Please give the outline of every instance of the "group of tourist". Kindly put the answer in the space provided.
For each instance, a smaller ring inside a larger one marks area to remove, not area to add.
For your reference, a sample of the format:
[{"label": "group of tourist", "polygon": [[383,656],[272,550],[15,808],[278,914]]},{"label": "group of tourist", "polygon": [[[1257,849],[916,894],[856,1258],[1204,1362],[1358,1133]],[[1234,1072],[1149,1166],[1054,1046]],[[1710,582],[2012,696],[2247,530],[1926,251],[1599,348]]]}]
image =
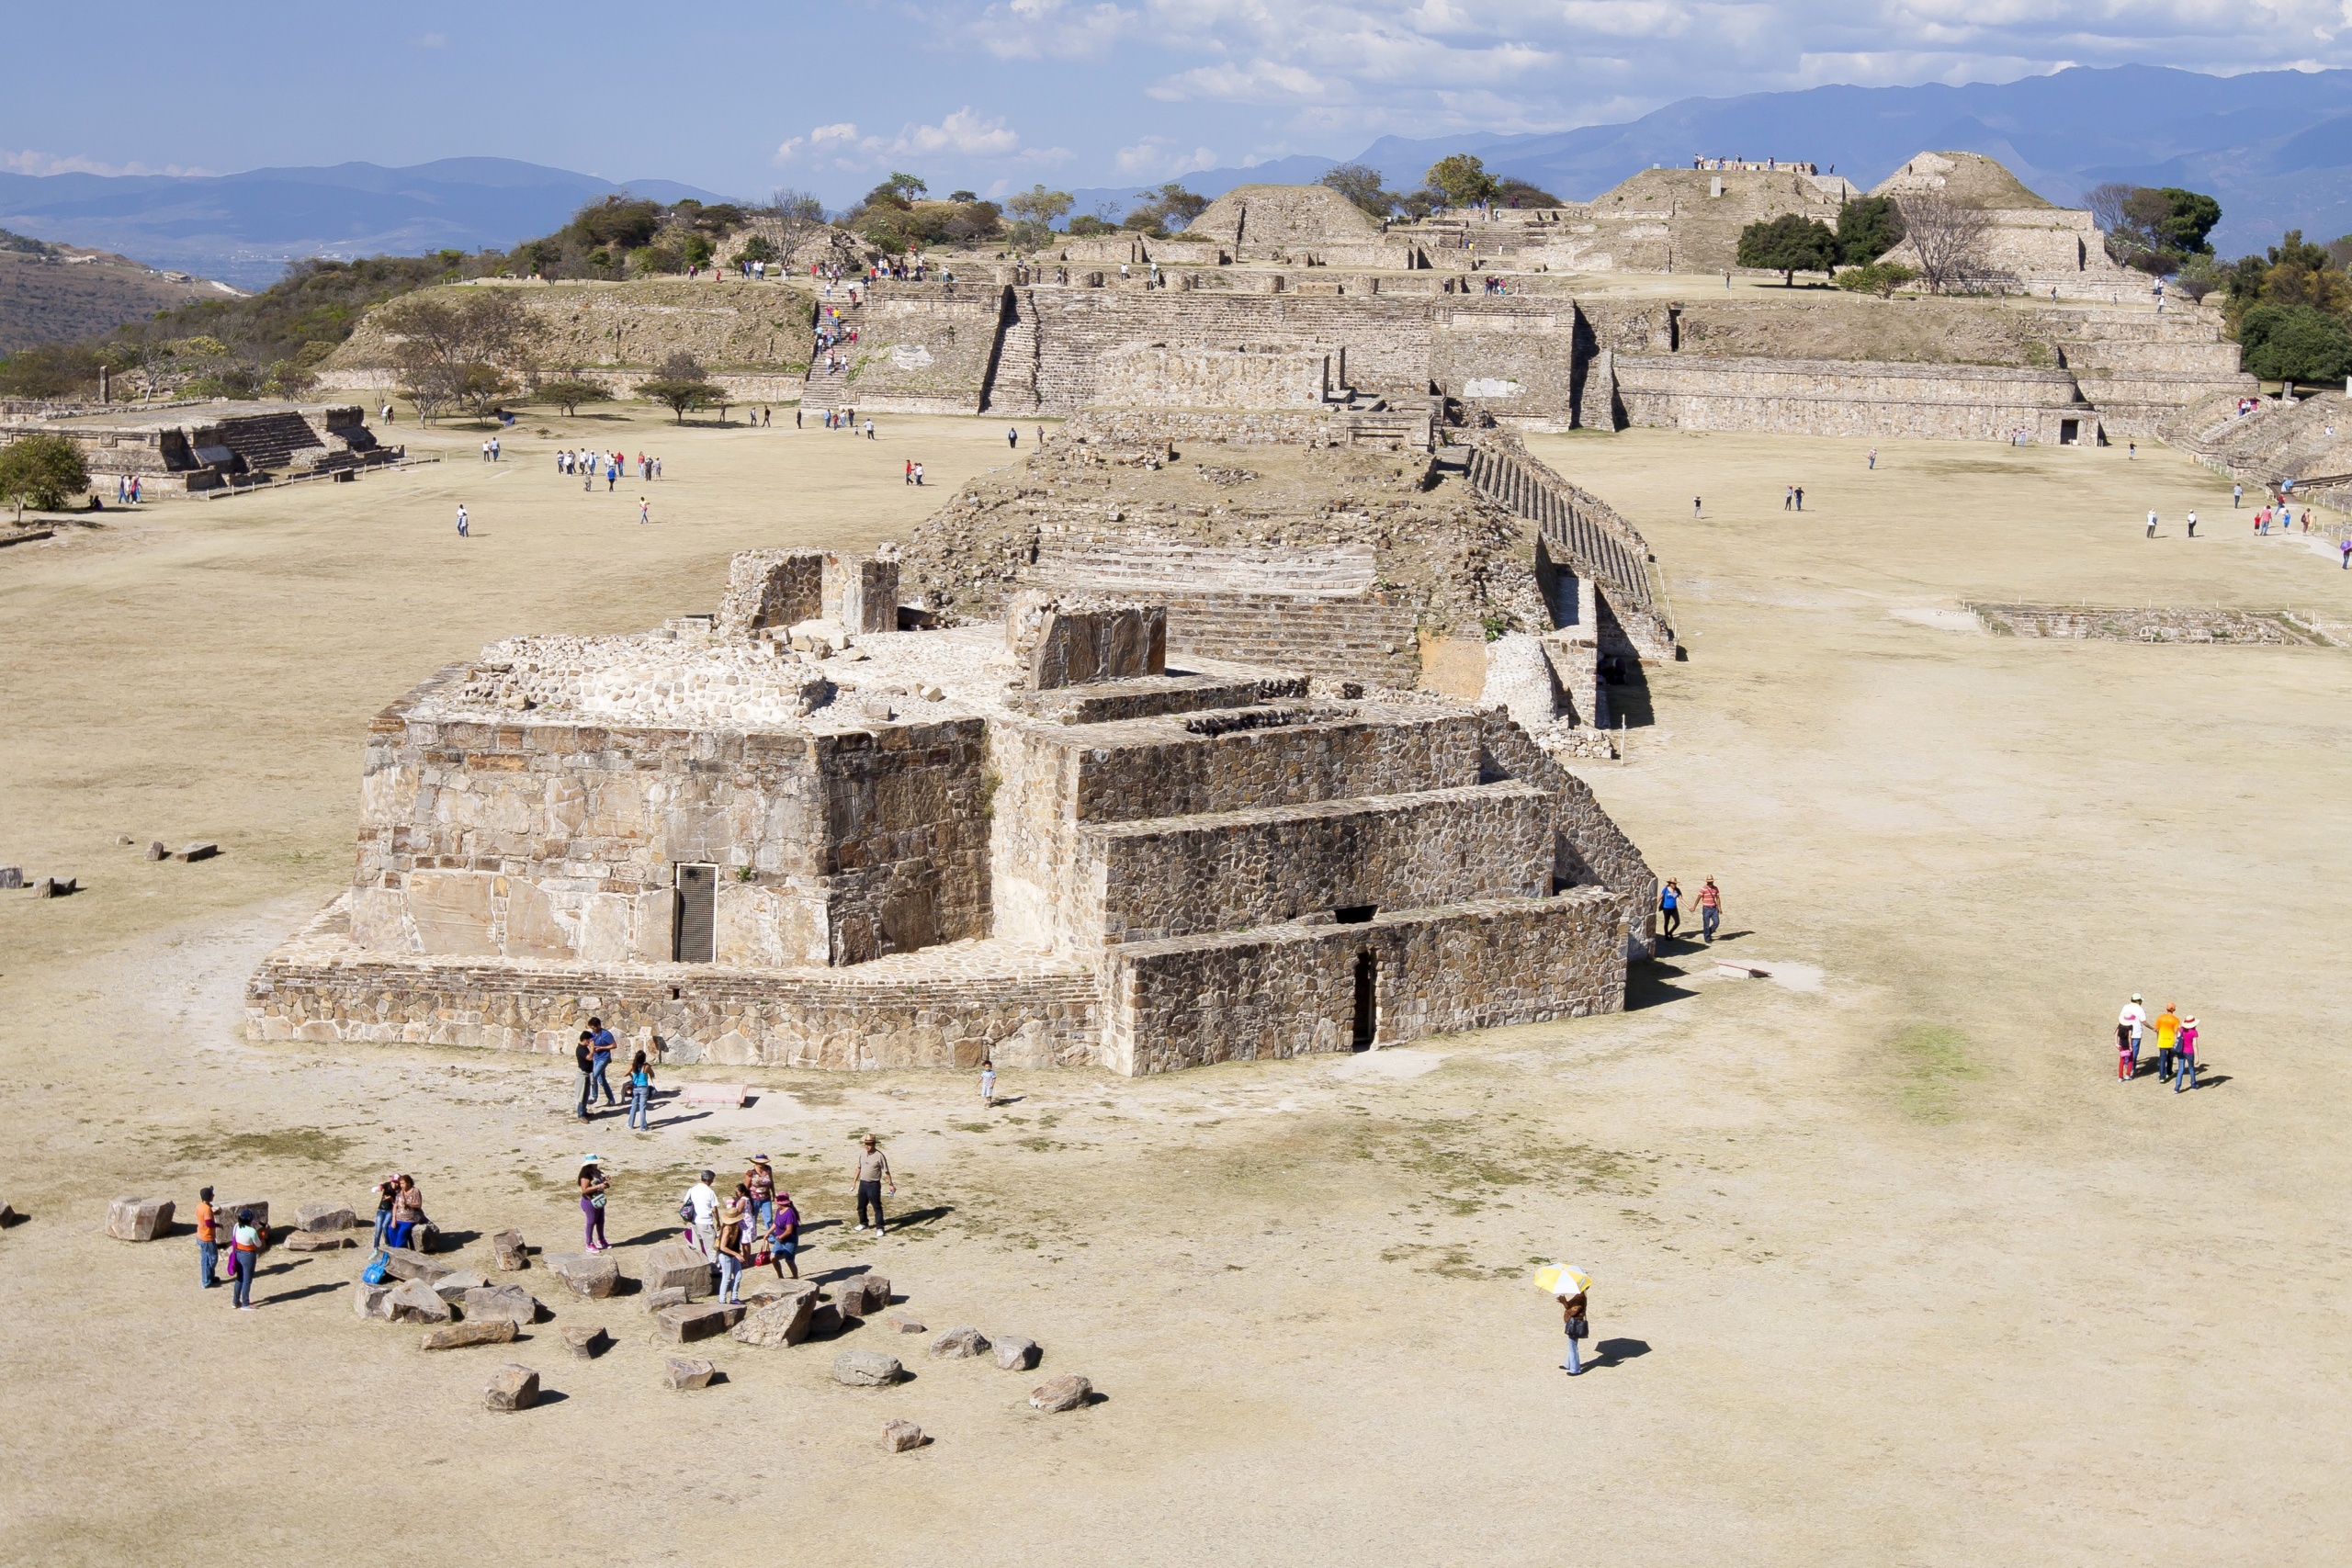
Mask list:
[{"label": "group of tourist", "polygon": [[[594,1120],[597,1093],[602,1092],[604,1108],[617,1109],[621,1104],[609,1081],[610,1064],[617,1047],[616,1038],[599,1017],[592,1017],[574,1044],[577,1081],[576,1119],[584,1123]],[[653,1088],[653,1071],[646,1050],[636,1051],[625,1082],[628,1092],[626,1126],[637,1132],[650,1132],[649,1108]]]},{"label": "group of tourist", "polygon": [[117,494],[118,504],[137,504],[141,498],[141,480],[138,475],[119,475],[118,479]]},{"label": "group of tourist", "polygon": [[2148,1033],[2155,1034],[2160,1081],[2172,1082],[2176,1093],[2197,1087],[2199,1025],[2195,1016],[2182,1016],[2172,1003],[2152,1021],[2146,1013],[2142,995],[2134,992],[2119,1015],[2117,1026],[2118,1077],[2120,1082],[2132,1082],[2140,1072],[2142,1049]]},{"label": "group of tourist", "polygon": [[[2297,519],[2292,507],[2270,505],[2260,508],[2256,514],[2253,530],[2259,536],[2268,536],[2275,528],[2281,534],[2293,533]],[[2301,532],[2306,536],[2312,532],[2312,513],[2306,507],[2301,514]]]},{"label": "group of tourist", "polygon": [[[683,1196],[677,1213],[685,1229],[684,1238],[718,1265],[720,1303],[740,1301],[740,1281],[745,1270],[772,1266],[778,1279],[798,1277],[797,1258],[800,1247],[801,1218],[792,1196],[778,1184],[767,1156],[755,1154],[730,1193],[722,1196],[715,1185],[716,1172],[706,1168]],[[595,1166],[593,1161],[582,1172],[582,1192],[587,1193]],[[872,1151],[876,1142],[869,1134],[864,1146]]]},{"label": "group of tourist", "polygon": [[[1659,898],[1659,935],[1662,940],[1675,937],[1679,934],[1684,894],[1675,879],[1667,879],[1661,889]],[[1703,942],[1711,945],[1719,929],[1722,908],[1722,895],[1713,878],[1708,876],[1695,899],[1700,911]]]},{"label": "group of tourist", "polygon": [[486,463],[495,463],[501,460],[502,451],[499,438],[493,434],[481,444],[481,460]]},{"label": "group of tourist", "polygon": [[[229,1234],[233,1287],[232,1303],[233,1310],[254,1310],[250,1294],[260,1252],[266,1246],[266,1236],[257,1223],[254,1210],[242,1207],[236,1213]],[[201,1288],[212,1289],[219,1283],[220,1243],[220,1217],[213,1205],[214,1189],[208,1185],[200,1190],[196,1217]]]},{"label": "group of tourist", "polygon": [[[821,427],[828,430],[848,430],[854,433],[859,429],[854,409],[843,410],[820,410]],[[867,439],[876,439],[874,423],[869,415],[864,425],[864,434]],[[795,422],[797,428],[797,414]]]},{"label": "group of tourist", "polygon": [[623,451],[600,452],[584,449],[560,449],[556,455],[556,467],[560,476],[582,475],[584,490],[591,490],[600,469],[607,481],[608,493],[616,487],[618,478],[632,468],[639,480],[659,480],[662,477],[662,459],[639,453],[632,459]]}]

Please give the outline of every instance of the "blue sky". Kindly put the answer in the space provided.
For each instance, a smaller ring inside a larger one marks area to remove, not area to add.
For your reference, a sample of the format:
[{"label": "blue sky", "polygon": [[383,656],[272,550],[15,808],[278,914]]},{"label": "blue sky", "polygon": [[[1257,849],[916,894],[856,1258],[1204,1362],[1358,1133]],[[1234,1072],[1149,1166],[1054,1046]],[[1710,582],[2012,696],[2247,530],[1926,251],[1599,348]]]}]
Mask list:
[{"label": "blue sky", "polygon": [[1553,130],[1628,118],[1676,98],[1819,85],[2008,80],[2068,65],[2134,62],[2213,71],[2352,64],[2352,0],[1549,0],[1543,4],[1420,0],[964,0],[826,4],[407,6],[337,9],[282,4],[37,6],[9,6],[10,82],[0,106],[0,167],[19,172],[205,172],[362,160],[393,166],[456,155],[504,155],[619,179],[665,177],[747,197],[794,186],[839,204],[893,168],[917,172],[937,191],[1136,184],[1298,152],[1345,157],[1380,135]]}]

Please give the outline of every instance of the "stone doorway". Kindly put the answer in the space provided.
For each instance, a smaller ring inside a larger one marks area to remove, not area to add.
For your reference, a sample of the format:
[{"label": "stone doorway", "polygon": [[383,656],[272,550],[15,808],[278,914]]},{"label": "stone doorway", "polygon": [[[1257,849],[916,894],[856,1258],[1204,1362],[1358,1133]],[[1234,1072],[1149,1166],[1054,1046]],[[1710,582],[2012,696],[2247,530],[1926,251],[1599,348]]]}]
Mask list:
[{"label": "stone doorway", "polygon": [[1354,999],[1351,1049],[1360,1052],[1369,1050],[1376,1038],[1378,1017],[1377,995],[1378,960],[1372,951],[1363,951],[1357,957],[1354,975]]},{"label": "stone doorway", "polygon": [[715,905],[718,867],[709,864],[680,864],[676,868],[673,958],[676,962],[707,964],[715,962]]}]

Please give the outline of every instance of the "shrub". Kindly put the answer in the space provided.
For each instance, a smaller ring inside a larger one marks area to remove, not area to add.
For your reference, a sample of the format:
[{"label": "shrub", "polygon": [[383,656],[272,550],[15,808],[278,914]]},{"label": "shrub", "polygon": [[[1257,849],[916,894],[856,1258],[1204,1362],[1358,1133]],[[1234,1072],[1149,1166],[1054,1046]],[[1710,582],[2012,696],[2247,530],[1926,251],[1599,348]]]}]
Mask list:
[{"label": "shrub", "polygon": [[2247,310],[2240,324],[2240,340],[2245,348],[2245,369],[2262,378],[2311,382],[2340,380],[2352,373],[2352,335],[2340,319],[2311,307],[2264,304]]},{"label": "shrub", "polygon": [[1797,214],[1785,214],[1778,218],[1749,224],[1740,232],[1736,259],[1740,266],[1781,271],[1786,285],[1792,285],[1795,269],[1833,273],[1837,263],[1838,240],[1826,225]]},{"label": "shrub", "polygon": [[85,491],[90,483],[86,468],[78,449],[65,436],[36,434],[0,448],[0,498],[15,502],[20,517],[25,504],[50,512],[62,508],[68,498]]},{"label": "shrub", "polygon": [[1838,288],[1850,291],[1874,293],[1883,298],[1890,298],[1894,292],[1918,277],[1917,270],[1898,263],[1873,264],[1847,268],[1838,274],[1834,281]]}]

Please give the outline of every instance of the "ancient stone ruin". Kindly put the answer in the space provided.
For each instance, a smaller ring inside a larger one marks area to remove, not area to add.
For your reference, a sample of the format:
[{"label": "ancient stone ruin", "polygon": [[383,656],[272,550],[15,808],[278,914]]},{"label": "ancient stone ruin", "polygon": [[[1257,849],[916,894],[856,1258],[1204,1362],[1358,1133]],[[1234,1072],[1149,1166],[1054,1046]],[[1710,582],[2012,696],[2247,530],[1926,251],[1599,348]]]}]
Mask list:
[{"label": "ancient stone ruin", "polygon": [[367,428],[364,411],[356,405],[240,404],[221,406],[205,402],[159,407],[34,407],[0,411],[0,446],[35,434],[63,435],[81,451],[94,488],[110,488],[117,479],[138,479],[143,495],[161,496],[238,488],[289,477],[327,475],[347,477],[396,457]]}]

